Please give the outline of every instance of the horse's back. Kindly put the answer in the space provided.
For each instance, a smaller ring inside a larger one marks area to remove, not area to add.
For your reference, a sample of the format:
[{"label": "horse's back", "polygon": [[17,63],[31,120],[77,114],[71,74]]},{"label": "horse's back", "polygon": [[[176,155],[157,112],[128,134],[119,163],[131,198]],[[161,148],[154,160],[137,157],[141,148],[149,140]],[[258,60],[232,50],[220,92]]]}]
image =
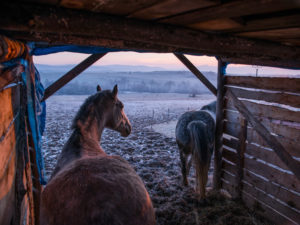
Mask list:
[{"label": "horse's back", "polygon": [[46,187],[42,194],[41,215],[41,225],[67,224],[78,225],[88,224],[93,225],[93,224],[102,225],[102,224],[121,225],[155,224],[155,218],[152,203],[143,183],[132,167],[122,158],[115,156],[107,156],[103,157],[85,158],[76,161],[65,168],[52,179]]},{"label": "horse's back", "polygon": [[175,130],[176,137],[176,141],[180,148],[187,148],[190,144],[190,133],[188,127],[189,123],[193,122],[194,121],[200,121],[204,123],[208,124],[208,126],[214,128],[215,125],[213,116],[208,112],[203,110],[198,111],[186,112],[179,117],[176,127],[176,132]]}]

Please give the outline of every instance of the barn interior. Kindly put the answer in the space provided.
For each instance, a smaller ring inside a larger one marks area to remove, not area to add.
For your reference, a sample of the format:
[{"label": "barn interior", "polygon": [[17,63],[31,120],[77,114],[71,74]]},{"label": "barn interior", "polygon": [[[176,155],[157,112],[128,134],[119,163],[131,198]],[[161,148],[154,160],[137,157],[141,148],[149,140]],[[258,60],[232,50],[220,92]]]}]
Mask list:
[{"label": "barn interior", "polygon": [[[44,183],[42,171],[42,158],[40,154],[40,132],[39,128],[42,118],[37,112],[43,107],[43,102],[60,88],[87,68],[110,52],[119,51],[128,51],[166,53],[173,53],[217,98],[216,134],[214,160],[214,190],[226,189],[232,196],[243,200],[250,208],[261,206],[261,214],[276,224],[300,224],[300,165],[299,160],[300,116],[300,78],[268,77],[226,76],[226,65],[231,64],[245,64],[294,69],[300,70],[300,2],[296,0],[188,0],[184,1],[174,0],[146,0],[107,1],[87,0],[81,1],[69,0],[17,1],[1,2],[0,39],[0,92],[1,104],[0,117],[1,121],[0,196],[0,219],[5,225],[13,221],[17,224],[24,220],[28,224],[38,224],[39,195]],[[32,56],[54,53],[62,51],[88,53],[92,55],[63,76],[44,91],[39,88],[39,76],[33,65]],[[218,60],[218,84],[215,88],[196,67],[183,54],[215,56]]]}]

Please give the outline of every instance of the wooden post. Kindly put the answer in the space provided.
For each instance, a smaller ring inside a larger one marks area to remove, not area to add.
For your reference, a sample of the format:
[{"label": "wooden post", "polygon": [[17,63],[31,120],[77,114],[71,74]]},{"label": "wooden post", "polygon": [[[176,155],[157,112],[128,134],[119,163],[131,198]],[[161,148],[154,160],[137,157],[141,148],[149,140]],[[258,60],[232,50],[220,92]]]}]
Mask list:
[{"label": "wooden post", "polygon": [[221,166],[222,160],[221,155],[222,149],[222,145],[223,123],[223,113],[224,85],[224,81],[225,69],[227,64],[220,59],[218,59],[218,67],[217,88],[217,94],[216,115],[216,120],[215,141],[214,162],[213,190],[219,190],[221,187]]},{"label": "wooden post", "polygon": [[99,54],[93,54],[87,58],[64,75],[52,84],[47,88],[46,89],[42,101],[44,101],[52,95],[58,90],[62,87],[67,83],[73,79],[90,66],[105,55],[108,53],[101,53]]},{"label": "wooden post", "polygon": [[207,87],[216,97],[217,93],[217,89],[214,86],[214,85],[210,83],[210,82],[195,66],[182,54],[174,53],[174,54],[191,72]]},{"label": "wooden post", "polygon": [[244,155],[246,147],[247,131],[247,119],[246,121],[243,117],[240,119],[240,123],[241,127],[239,133],[239,140],[237,150],[237,169],[238,167],[237,176],[237,184],[236,189],[237,189],[235,193],[238,195],[235,197],[241,199],[242,195],[242,191],[243,187],[242,182],[243,177],[244,159]]}]

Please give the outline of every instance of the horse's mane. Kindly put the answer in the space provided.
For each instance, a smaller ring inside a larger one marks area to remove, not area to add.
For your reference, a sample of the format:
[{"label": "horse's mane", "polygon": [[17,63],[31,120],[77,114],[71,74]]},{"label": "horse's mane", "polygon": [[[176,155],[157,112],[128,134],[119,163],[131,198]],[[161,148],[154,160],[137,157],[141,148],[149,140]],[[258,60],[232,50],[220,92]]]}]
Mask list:
[{"label": "horse's mane", "polygon": [[100,105],[102,101],[103,103],[104,98],[112,91],[106,90],[104,91],[98,92],[93,95],[89,96],[81,106],[72,122],[71,129],[75,129],[78,128],[78,121],[85,123],[88,118],[92,116],[93,119],[95,117],[98,119],[102,119],[96,117],[101,114],[96,112],[99,110],[95,111],[95,110],[91,112],[91,108],[89,108],[93,105]]}]

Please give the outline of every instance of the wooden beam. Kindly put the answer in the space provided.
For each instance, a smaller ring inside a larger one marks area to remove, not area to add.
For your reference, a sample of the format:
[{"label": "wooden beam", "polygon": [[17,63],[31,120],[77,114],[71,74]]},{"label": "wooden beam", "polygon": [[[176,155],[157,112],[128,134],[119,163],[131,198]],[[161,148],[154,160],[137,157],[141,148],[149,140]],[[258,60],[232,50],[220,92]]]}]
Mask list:
[{"label": "wooden beam", "polygon": [[261,0],[252,0],[247,2],[243,1],[231,1],[222,4],[193,11],[194,12],[188,12],[184,14],[176,15],[172,17],[161,20],[165,23],[179,24],[183,25],[197,23],[204,21],[212,20],[222,18],[232,18],[237,17],[254,14],[269,13],[271,12],[282,11],[290,9],[299,8],[300,4],[298,0],[285,0],[287,1],[279,0],[267,0],[269,1]]},{"label": "wooden beam", "polygon": [[233,101],[234,105],[238,110],[245,118],[246,120],[250,122],[252,126],[256,131],[269,145],[275,152],[279,157],[294,174],[300,181],[300,163],[293,159],[291,155],[287,152],[278,140],[272,135],[270,133],[265,126],[256,119],[249,111],[245,106],[235,95],[229,88],[227,91]]},{"label": "wooden beam", "polygon": [[52,84],[47,88],[46,89],[42,101],[44,101],[52,95],[58,90],[62,87],[67,83],[73,79],[90,66],[105,55],[108,53],[101,53],[99,54],[94,54],[90,56],[83,61],[68,72]]},{"label": "wooden beam", "polygon": [[191,72],[207,87],[216,97],[217,93],[217,89],[214,86],[214,85],[210,83],[210,82],[195,66],[182,54],[174,53],[174,54]]},{"label": "wooden beam", "polygon": [[275,29],[285,28],[298,27],[300,26],[300,12],[295,13],[282,16],[277,16],[266,18],[258,18],[256,19],[246,20],[244,25],[240,27],[224,30],[223,31],[227,33],[247,32],[252,31],[266,30]]},{"label": "wooden beam", "polygon": [[215,141],[214,162],[214,167],[213,184],[213,188],[218,191],[221,187],[221,177],[222,157],[221,155],[223,143],[222,137],[223,133],[223,119],[224,115],[223,108],[224,100],[223,102],[224,97],[224,93],[225,73],[225,69],[227,64],[220,59],[218,59],[218,67],[217,88],[217,94],[216,115],[216,120],[215,137]]},{"label": "wooden beam", "polygon": [[159,23],[106,15],[97,13],[40,5],[1,3],[0,12],[2,18],[0,21],[0,32],[15,38],[27,41],[36,41],[47,42],[51,44],[65,44],[97,46],[120,49],[126,49],[157,52],[176,52],[224,57],[227,62],[235,63],[254,64],[268,66],[299,68],[300,62],[300,47],[292,47],[266,41],[248,39],[240,37],[220,35],[201,32],[187,28]]}]

